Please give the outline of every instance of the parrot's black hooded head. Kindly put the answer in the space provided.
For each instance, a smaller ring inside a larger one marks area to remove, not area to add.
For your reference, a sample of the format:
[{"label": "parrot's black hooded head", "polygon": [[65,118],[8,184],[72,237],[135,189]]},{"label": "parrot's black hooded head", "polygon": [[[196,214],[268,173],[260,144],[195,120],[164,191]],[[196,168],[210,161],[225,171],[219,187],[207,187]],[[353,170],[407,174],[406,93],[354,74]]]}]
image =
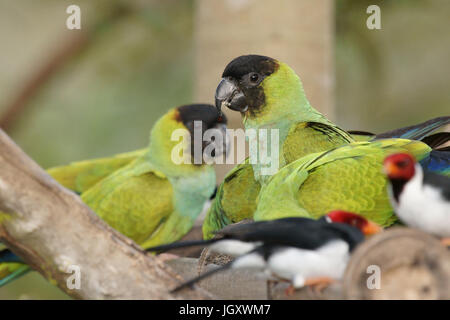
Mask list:
[{"label": "parrot's black hooded head", "polygon": [[215,95],[215,104],[218,110],[222,110],[222,106],[226,106],[232,110],[240,112],[243,117],[245,128],[257,128],[275,124],[284,119],[301,118],[307,121],[316,121],[323,116],[313,109],[305,95],[301,81],[293,69],[283,62],[266,56],[256,55],[245,55],[234,59],[227,65],[222,75],[222,79],[217,87]]},{"label": "parrot's black hooded head", "polygon": [[216,106],[220,111],[223,104],[233,110],[244,113],[248,111],[251,112],[256,112],[260,107],[264,105],[266,98],[265,90],[262,84],[265,78],[276,72],[279,66],[277,61],[269,57],[258,55],[245,55],[233,59],[226,67],[222,75],[222,79],[216,90],[215,99]]},{"label": "parrot's black hooded head", "polygon": [[[209,149],[208,156],[212,158],[222,155],[226,150],[227,145],[226,132],[227,119],[225,115],[220,113],[214,106],[207,104],[191,104],[178,107],[176,110],[178,111],[178,118],[189,131],[191,139],[191,144],[190,151],[192,160],[200,154],[195,154],[195,145],[197,144],[202,153],[203,153],[207,147]],[[214,141],[215,137],[209,142],[205,135],[208,135],[208,132],[213,133],[222,137],[222,142]]]},{"label": "parrot's black hooded head", "polygon": [[175,163],[177,166],[182,165],[197,165],[210,164],[211,159],[221,156],[226,152],[228,144],[228,139],[226,129],[227,120],[225,116],[219,113],[217,109],[213,106],[208,104],[192,104],[185,105],[172,109],[159,119],[151,131],[149,151],[154,162],[163,165],[171,165]]}]

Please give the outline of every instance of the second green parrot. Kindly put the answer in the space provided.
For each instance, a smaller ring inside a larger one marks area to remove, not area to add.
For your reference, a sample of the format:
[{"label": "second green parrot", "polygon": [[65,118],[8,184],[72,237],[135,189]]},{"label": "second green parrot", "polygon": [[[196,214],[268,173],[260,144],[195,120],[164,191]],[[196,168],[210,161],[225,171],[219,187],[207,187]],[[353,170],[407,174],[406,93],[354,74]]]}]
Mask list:
[{"label": "second green parrot", "polygon": [[[150,134],[150,146],[146,149],[109,158],[78,162],[65,167],[50,169],[49,173],[65,186],[81,194],[81,198],[91,209],[111,226],[144,247],[173,242],[179,239],[189,231],[204,205],[214,192],[216,180],[214,168],[204,160],[203,153],[208,147],[211,157],[220,157],[226,148],[226,118],[218,112],[214,106],[197,104],[182,106],[171,110],[156,122]],[[210,129],[215,131],[214,140],[203,141],[203,134]],[[6,267],[0,265],[0,276]],[[9,272],[4,274],[5,277],[13,271],[9,265]]]}]

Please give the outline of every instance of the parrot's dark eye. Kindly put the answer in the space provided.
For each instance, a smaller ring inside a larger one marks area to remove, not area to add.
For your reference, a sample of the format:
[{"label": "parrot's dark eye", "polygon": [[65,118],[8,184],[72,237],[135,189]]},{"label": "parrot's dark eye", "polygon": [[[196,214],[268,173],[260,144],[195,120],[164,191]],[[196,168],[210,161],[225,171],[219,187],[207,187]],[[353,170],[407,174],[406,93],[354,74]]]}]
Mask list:
[{"label": "parrot's dark eye", "polygon": [[259,79],[259,75],[256,73],[252,73],[249,75],[249,79],[252,84],[256,84],[257,83]]}]

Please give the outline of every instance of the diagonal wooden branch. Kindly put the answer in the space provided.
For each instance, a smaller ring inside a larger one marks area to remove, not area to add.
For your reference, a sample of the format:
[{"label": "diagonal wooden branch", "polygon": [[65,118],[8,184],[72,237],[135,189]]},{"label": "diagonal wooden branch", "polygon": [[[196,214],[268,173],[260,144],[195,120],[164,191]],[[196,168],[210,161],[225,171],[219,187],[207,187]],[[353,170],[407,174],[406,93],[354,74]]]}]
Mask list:
[{"label": "diagonal wooden branch", "polygon": [[[4,132],[0,130],[0,210],[5,213],[0,214],[0,240],[26,261],[33,268],[72,297],[86,299],[206,299],[211,297],[208,293],[199,289],[187,290],[179,295],[172,295],[167,291],[177,284],[178,275],[156,257],[147,255],[132,241],[111,228],[99,218],[73,193],[61,186],[24,153]],[[67,272],[73,270],[74,265],[80,268],[80,289],[68,289],[67,282],[73,274]]]}]

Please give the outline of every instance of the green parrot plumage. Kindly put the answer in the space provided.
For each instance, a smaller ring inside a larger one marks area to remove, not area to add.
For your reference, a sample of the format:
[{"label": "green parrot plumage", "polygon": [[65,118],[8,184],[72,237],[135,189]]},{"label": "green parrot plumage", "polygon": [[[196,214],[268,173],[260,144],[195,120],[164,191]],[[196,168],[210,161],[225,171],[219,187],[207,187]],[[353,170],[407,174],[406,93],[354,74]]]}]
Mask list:
[{"label": "green parrot plumage", "polygon": [[[232,96],[238,106],[234,109],[241,112],[245,129],[279,129],[280,153],[279,163],[280,167],[311,153],[318,152],[353,142],[353,138],[343,130],[331,122],[311,106],[306,97],[300,79],[287,64],[262,56],[242,56],[232,61],[225,69],[222,80],[216,92],[216,106],[220,108],[224,102],[228,106],[233,105],[233,101],[229,99],[230,93],[239,88],[239,93]],[[260,168],[256,165],[251,165],[248,159],[243,163],[238,165],[228,173],[223,182],[218,188],[216,197],[205,219],[203,226],[203,234],[206,239],[213,236],[215,231],[219,230],[228,224],[252,217],[261,185],[267,177],[260,174]],[[245,110],[248,106],[247,100],[255,105],[255,108]],[[239,104],[245,95],[245,103],[239,106]],[[251,79],[256,73],[258,78]]]},{"label": "green parrot plumage", "polygon": [[[107,158],[76,162],[69,165],[47,170],[55,179],[66,187],[81,194],[81,198],[91,209],[111,226],[144,247],[173,242],[185,235],[192,227],[197,217],[215,190],[216,180],[214,168],[201,159],[194,163],[194,148],[192,143],[199,143],[201,154],[206,147],[215,150],[214,157],[221,156],[225,149],[226,118],[218,112],[213,105],[185,105],[170,111],[157,121],[150,134],[150,144],[148,148]],[[20,271],[20,265],[15,263],[0,265],[0,286],[2,282],[2,272],[4,277]],[[208,142],[202,141],[203,133],[209,129],[215,129],[223,138]],[[188,161],[177,162],[173,160],[174,155],[182,156],[181,149]],[[200,141],[193,141],[195,127],[200,129]],[[174,139],[172,134],[178,130],[182,133]]]},{"label": "green parrot plumage", "polygon": [[[279,129],[279,168],[296,163],[304,157],[313,157],[332,149],[346,148],[350,146],[357,149],[362,145],[356,142],[378,139],[378,136],[363,132],[351,135],[331,122],[311,106],[304,93],[300,79],[287,64],[265,56],[250,55],[239,57],[230,62],[225,69],[220,83],[216,91],[216,107],[220,110],[224,105],[233,110],[240,112],[246,129]],[[268,217],[277,219],[277,213],[268,214],[266,210],[259,209],[263,191],[268,196],[267,180],[271,181],[271,187],[277,186],[273,182],[278,173],[272,179],[268,176],[262,177],[260,173],[261,166],[249,163],[248,159],[228,173],[218,190],[216,197],[205,219],[203,226],[204,238],[211,238],[215,232],[227,225],[247,218],[264,219]],[[386,133],[386,137],[406,137],[412,139],[421,139],[424,135],[449,122],[449,117],[441,117],[416,126],[408,127]],[[367,204],[367,215],[381,215],[377,220],[387,225],[393,221],[391,208],[387,200],[387,195],[382,194],[383,201],[379,201],[380,208]],[[383,190],[386,181],[377,165],[375,169],[367,170],[378,180],[377,191]],[[320,189],[319,183],[325,183],[325,179],[313,183],[311,177],[298,193],[316,188]],[[306,211],[311,211],[312,216],[326,213],[319,206],[315,207],[305,203]],[[425,144],[418,142],[419,156],[426,157],[431,149]],[[359,165],[361,170],[371,166],[366,161],[376,161],[370,157]],[[336,173],[348,166],[348,161],[342,161],[336,168]],[[375,143],[369,148],[365,147],[361,150],[385,149]],[[305,197],[304,201],[314,201],[314,196]],[[383,151],[376,158],[380,165]],[[332,177],[330,169],[326,169],[327,177]],[[302,170],[303,176],[308,171]],[[388,150],[395,150],[393,146]],[[344,179],[341,183],[348,183]],[[310,175],[314,178],[319,175]]]},{"label": "green parrot plumage", "polygon": [[[331,122],[311,106],[305,95],[301,81],[295,73],[287,64],[260,56],[243,56],[234,60],[228,65],[223,74],[223,79],[216,92],[216,106],[220,107],[223,101],[227,102],[227,97],[221,97],[238,87],[247,100],[254,102],[258,107],[253,109],[249,109],[242,113],[245,129],[278,129],[280,141],[280,156],[279,163],[280,167],[306,155],[354,142],[353,138],[343,130]],[[243,163],[238,165],[228,173],[223,182],[219,187],[216,197],[205,219],[203,226],[203,232],[205,239],[213,236],[215,231],[219,230],[228,224],[252,217],[253,213],[256,208],[256,199],[266,176],[261,176],[259,166],[250,164],[248,159]],[[256,87],[252,84],[251,76],[256,73],[260,76],[255,80]],[[241,108],[247,108],[245,103]]]},{"label": "green parrot plumage", "polygon": [[130,152],[124,153],[109,157],[79,161],[68,164],[47,169],[47,172],[59,183],[65,187],[79,194],[81,194],[101,180],[117,170],[127,165],[134,160],[146,153],[149,150],[146,148]]},{"label": "green parrot plumage", "polygon": [[311,154],[297,160],[281,169],[263,186],[259,194],[258,205],[253,216],[254,220],[269,220],[282,217],[295,216],[318,218],[333,210],[344,210],[352,212],[357,212],[372,221],[384,226],[390,226],[396,219],[387,195],[387,181],[382,172],[382,164],[385,157],[393,153],[404,152],[412,154],[419,161],[430,155],[431,148],[422,142],[404,139],[384,139],[371,142],[359,142],[340,147],[324,152]]},{"label": "green parrot plumage", "polygon": [[[182,112],[177,109],[163,116],[153,128],[148,151],[125,166],[100,181],[81,195],[82,200],[95,212],[109,224],[144,247],[174,241],[180,238],[189,231],[205,203],[213,193],[215,188],[215,172],[212,166],[191,164],[175,164],[171,159],[173,150],[179,142],[171,140],[171,135],[175,130],[193,126],[178,120],[188,113],[193,111],[185,108]],[[209,119],[194,119],[206,122],[206,129],[213,128],[217,123],[218,112],[214,110],[212,106],[201,106]],[[189,117],[187,121],[194,120]]]}]

